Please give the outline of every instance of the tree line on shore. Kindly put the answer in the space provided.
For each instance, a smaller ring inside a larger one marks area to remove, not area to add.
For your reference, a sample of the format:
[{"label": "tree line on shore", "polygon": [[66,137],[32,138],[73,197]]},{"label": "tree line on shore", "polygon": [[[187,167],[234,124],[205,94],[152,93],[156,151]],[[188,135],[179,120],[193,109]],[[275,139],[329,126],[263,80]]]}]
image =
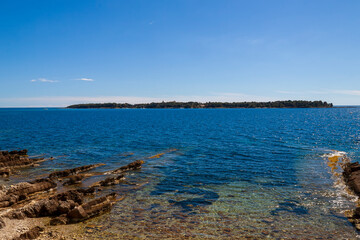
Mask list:
[{"label": "tree line on shore", "polygon": [[141,108],[150,109],[158,109],[191,108],[329,108],[333,107],[333,103],[328,103],[325,101],[315,101],[293,100],[286,100],[288,101],[256,102],[208,102],[204,103],[198,102],[178,102],[174,101],[166,102],[157,102],[136,104],[122,103],[95,103],[77,104],[68,106],[67,108],[79,109],[96,108],[130,108],[143,109]]}]

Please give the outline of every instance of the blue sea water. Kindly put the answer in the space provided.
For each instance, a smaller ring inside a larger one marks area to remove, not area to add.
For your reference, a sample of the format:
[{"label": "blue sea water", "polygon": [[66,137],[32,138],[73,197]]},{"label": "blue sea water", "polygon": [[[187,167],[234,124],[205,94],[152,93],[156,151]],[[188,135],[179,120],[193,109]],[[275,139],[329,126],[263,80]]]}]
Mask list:
[{"label": "blue sea water", "polygon": [[[58,170],[94,163],[106,163],[99,171],[105,171],[119,167],[137,159],[146,160],[142,170],[128,176],[129,182],[126,187],[120,185],[107,190],[124,194],[124,200],[117,203],[110,213],[89,221],[103,226],[101,233],[89,235],[95,239],[105,233],[117,238],[159,239],[164,238],[217,239],[316,239],[356,239],[358,234],[343,215],[343,211],[354,207],[353,197],[345,192],[338,179],[330,172],[325,155],[334,150],[346,152],[352,161],[358,161],[360,157],[360,108],[304,109],[90,109],[82,110],[49,108],[45,109],[0,109],[0,150],[28,149],[30,155],[45,154],[56,158],[42,163],[39,167],[27,169],[10,179],[10,183]],[[157,158],[150,157],[160,153],[165,153]]]}]

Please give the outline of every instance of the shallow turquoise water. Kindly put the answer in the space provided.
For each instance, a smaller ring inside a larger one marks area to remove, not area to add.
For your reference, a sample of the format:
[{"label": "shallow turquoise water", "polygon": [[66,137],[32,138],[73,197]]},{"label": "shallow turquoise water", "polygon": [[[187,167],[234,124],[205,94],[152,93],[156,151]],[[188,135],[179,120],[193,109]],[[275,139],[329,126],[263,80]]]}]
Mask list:
[{"label": "shallow turquoise water", "polygon": [[[124,200],[117,203],[111,213],[90,221],[104,226],[101,232],[121,238],[161,238],[241,239],[246,237],[256,239],[268,238],[321,239],[354,239],[358,234],[342,215],[342,211],[351,208],[354,204],[349,196],[344,193],[331,173],[324,155],[334,150],[345,151],[352,161],[359,161],[360,127],[360,108],[334,108],[330,109],[176,109],[170,110],[130,109],[86,110],[54,109],[0,109],[0,149],[28,148],[31,155],[45,154],[59,157],[54,160],[42,163],[38,168],[25,170],[26,176],[32,177],[55,170],[102,162],[108,164],[97,171],[109,170],[137,159],[144,159],[146,163],[141,171],[128,176],[129,186],[121,185],[105,191],[116,191],[127,195]],[[159,153],[166,153],[158,158],[148,158]],[[11,181],[19,181],[24,175]]]}]

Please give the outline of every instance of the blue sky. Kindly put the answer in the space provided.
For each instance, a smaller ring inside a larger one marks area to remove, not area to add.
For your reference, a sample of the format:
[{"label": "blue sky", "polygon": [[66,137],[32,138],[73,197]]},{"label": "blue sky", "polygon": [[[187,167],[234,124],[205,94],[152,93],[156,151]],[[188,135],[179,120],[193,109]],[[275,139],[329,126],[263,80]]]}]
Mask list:
[{"label": "blue sky", "polygon": [[168,100],[187,101],[259,101],[296,99],[307,100],[324,100],[339,105],[345,104],[360,105],[360,1],[304,0],[243,1],[183,0],[141,1],[101,0],[97,1],[85,0],[69,1],[65,0],[35,1],[1,0],[0,5],[0,107],[15,106],[64,106],[74,103],[97,102],[127,102],[132,103]]}]

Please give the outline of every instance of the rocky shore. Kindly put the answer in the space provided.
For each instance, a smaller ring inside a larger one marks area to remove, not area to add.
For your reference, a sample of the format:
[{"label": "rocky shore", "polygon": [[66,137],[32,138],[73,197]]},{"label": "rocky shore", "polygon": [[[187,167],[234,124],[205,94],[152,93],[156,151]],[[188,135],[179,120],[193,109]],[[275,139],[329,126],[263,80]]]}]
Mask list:
[{"label": "rocky shore", "polygon": [[355,209],[350,210],[346,210],[344,213],[348,219],[355,227],[359,232],[360,230],[360,171],[360,162],[351,162],[349,158],[345,154],[345,152],[338,152],[336,151],[328,156],[328,165],[331,169],[331,171],[336,178],[340,181],[344,182],[345,186],[345,190],[352,196],[357,196],[357,201]]},{"label": "rocky shore", "polygon": [[[347,186],[356,196],[360,197],[360,166],[359,162],[355,162],[353,163],[346,163],[343,168],[343,178]],[[352,210],[350,210],[345,213],[346,216],[349,220],[356,228],[356,229],[360,231],[360,202],[358,201],[356,208]]]},{"label": "rocky shore", "polygon": [[[125,198],[116,193],[102,194],[102,190],[107,187],[126,181],[126,172],[140,170],[144,161],[138,160],[117,169],[106,172],[94,173],[89,171],[106,164],[100,164],[87,165],[61,171],[52,172],[48,176],[19,183],[7,186],[3,185],[0,186],[0,239],[8,240],[29,239],[75,239],[81,239],[69,234],[70,233],[75,234],[76,224],[104,213],[108,212],[116,202]],[[40,162],[48,160],[43,158],[32,158],[28,156],[27,150],[19,151],[0,151],[0,174],[4,180],[8,179],[12,174],[26,167],[36,167]],[[89,178],[95,175],[102,180],[96,182],[88,186],[79,185],[85,178]],[[71,190],[67,188],[63,186],[71,186]],[[67,233],[63,234],[65,228]],[[63,228],[60,226],[70,226]]]}]

